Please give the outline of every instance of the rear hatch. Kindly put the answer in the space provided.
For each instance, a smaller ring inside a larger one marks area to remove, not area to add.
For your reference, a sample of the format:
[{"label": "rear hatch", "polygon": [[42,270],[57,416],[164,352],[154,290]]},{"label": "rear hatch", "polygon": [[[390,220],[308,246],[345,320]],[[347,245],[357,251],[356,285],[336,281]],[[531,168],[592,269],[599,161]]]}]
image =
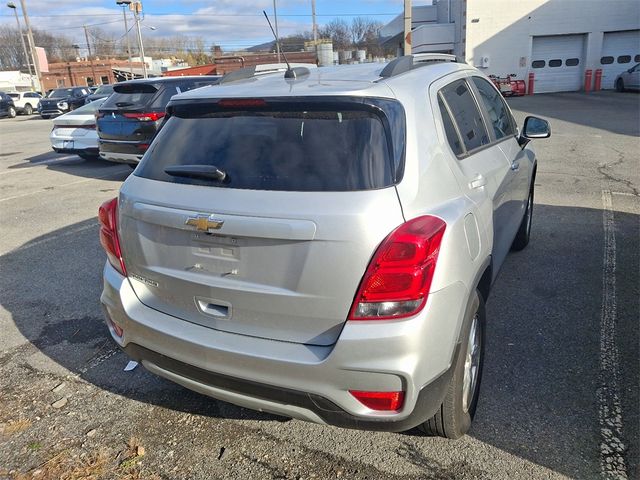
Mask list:
[{"label": "rear hatch", "polygon": [[404,115],[399,104],[390,100],[323,99],[290,102],[272,99],[171,105],[169,117],[136,171],[122,186],[120,202],[120,232],[129,281],[142,303],[182,320],[229,332],[291,342],[320,345],[333,345],[341,331],[360,281],[377,246],[403,219],[395,185],[401,172],[404,143]]},{"label": "rear hatch", "polygon": [[97,129],[99,137],[103,140],[107,140],[141,142],[148,141],[153,137],[164,114],[165,106],[173,95],[179,93],[175,85],[169,84],[163,85],[159,83],[132,82],[114,86],[114,92],[101,107],[97,115]]}]

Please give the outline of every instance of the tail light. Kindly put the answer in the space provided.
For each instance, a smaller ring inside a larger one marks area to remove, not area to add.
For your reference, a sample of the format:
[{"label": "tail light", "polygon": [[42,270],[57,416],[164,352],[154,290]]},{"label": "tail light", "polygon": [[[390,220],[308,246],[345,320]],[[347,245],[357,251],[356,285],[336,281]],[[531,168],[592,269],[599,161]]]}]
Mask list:
[{"label": "tail light", "polygon": [[124,118],[136,119],[140,121],[157,121],[165,116],[165,112],[159,112],[139,113],[123,113]]},{"label": "tail light", "polygon": [[425,305],[432,281],[440,247],[446,226],[445,222],[439,218],[431,216],[422,216],[402,224],[387,237],[378,248],[365,273],[351,309],[349,320],[370,320],[393,319],[407,317],[418,313]]},{"label": "tail light", "polygon": [[127,273],[121,250],[117,229],[117,215],[118,199],[115,198],[102,204],[99,209],[99,221],[101,226],[100,231],[100,242],[106,253],[110,264],[122,275],[127,276]]},{"label": "tail light", "polygon": [[361,403],[372,410],[383,411],[397,411],[402,408],[404,401],[404,392],[400,391],[394,392],[381,392],[359,391],[349,390],[350,394],[356,398]]}]

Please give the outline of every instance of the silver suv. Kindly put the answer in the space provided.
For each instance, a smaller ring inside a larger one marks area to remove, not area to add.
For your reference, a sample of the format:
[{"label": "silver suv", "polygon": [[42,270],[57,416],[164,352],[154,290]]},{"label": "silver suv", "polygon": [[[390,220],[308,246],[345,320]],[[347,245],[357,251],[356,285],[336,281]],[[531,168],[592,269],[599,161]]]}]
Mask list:
[{"label": "silver suv", "polygon": [[467,431],[476,408],[483,360],[485,302],[497,273],[509,250],[525,248],[530,237],[536,159],[528,139],[549,137],[548,122],[529,116],[520,135],[510,110],[491,82],[475,69],[444,55],[404,56],[389,63],[314,69],[299,67],[269,74],[248,69],[224,77],[219,86],[205,87],[172,97],[164,122],[139,166],[123,185],[119,197],[100,207],[101,241],[108,255],[101,298],[111,335],[130,357],[142,363],[148,370],[201,393],[245,407],[310,421],[361,429],[401,431],[417,426],[428,433],[457,439]]}]

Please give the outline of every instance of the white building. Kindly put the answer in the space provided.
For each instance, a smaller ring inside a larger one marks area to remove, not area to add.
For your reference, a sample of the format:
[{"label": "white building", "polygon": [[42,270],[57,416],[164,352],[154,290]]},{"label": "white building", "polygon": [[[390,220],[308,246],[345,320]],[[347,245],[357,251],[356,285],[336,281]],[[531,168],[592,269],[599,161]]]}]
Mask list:
[{"label": "white building", "polygon": [[28,74],[17,71],[0,71],[0,91],[32,91],[32,79],[33,81],[33,86],[38,90],[39,85],[35,76],[31,76]]},{"label": "white building", "polygon": [[[433,5],[413,7],[412,52],[451,52],[487,73],[503,77],[512,73],[519,79],[526,79],[531,71],[535,76],[535,92],[573,91],[583,89],[586,70],[602,69],[602,88],[613,88],[615,79],[618,74],[640,62],[640,0],[434,0]],[[399,16],[381,30],[381,34],[389,42],[402,43],[403,18]]]}]

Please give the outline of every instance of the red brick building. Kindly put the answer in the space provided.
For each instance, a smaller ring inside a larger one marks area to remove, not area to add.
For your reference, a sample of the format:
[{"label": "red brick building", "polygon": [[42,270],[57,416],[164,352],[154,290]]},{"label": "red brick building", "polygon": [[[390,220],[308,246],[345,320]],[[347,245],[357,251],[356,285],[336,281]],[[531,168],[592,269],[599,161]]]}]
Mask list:
[{"label": "red brick building", "polygon": [[[217,58],[213,64],[204,65],[168,71],[162,75],[166,76],[208,75],[213,75],[217,74],[221,75],[246,67],[264,64],[278,63],[278,54],[264,53],[258,54],[248,54],[233,56],[225,56]],[[316,52],[290,52],[285,54],[290,63],[316,63]],[[285,63],[282,57],[279,63]]]},{"label": "red brick building", "polygon": [[[49,63],[49,72],[42,72],[42,90],[46,91],[54,88],[76,86],[88,86],[104,84],[115,83],[117,79],[114,72],[114,68],[120,70],[128,70],[129,65],[127,60],[107,59],[109,60],[93,60],[93,69],[90,61]],[[133,62],[132,67],[136,69],[142,69],[142,63],[138,62]]]}]

